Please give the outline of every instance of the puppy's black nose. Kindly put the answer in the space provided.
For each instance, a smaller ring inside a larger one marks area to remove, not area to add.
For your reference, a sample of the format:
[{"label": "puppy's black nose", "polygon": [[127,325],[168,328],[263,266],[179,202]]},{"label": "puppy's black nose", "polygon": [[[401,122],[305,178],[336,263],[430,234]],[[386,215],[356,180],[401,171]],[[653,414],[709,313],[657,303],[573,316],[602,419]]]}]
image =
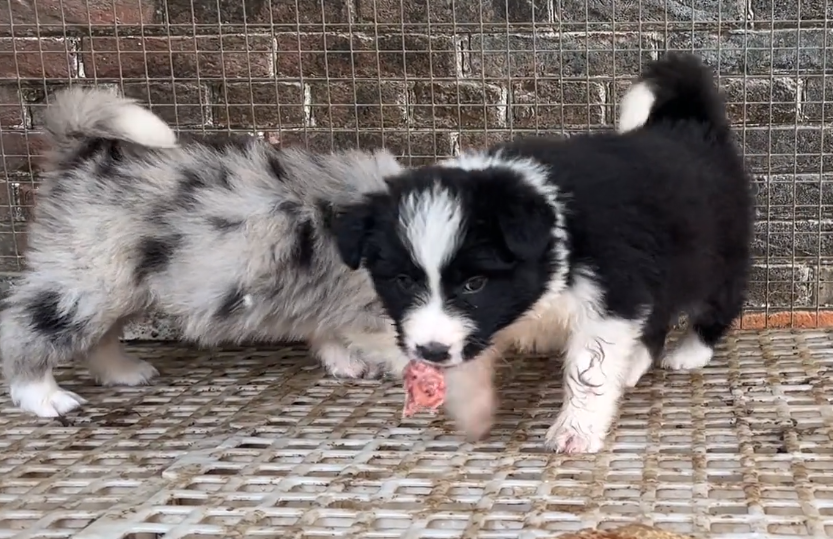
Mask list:
[{"label": "puppy's black nose", "polygon": [[417,354],[424,360],[438,363],[448,361],[450,357],[449,351],[450,347],[437,342],[430,342],[425,345],[417,345],[416,348]]}]

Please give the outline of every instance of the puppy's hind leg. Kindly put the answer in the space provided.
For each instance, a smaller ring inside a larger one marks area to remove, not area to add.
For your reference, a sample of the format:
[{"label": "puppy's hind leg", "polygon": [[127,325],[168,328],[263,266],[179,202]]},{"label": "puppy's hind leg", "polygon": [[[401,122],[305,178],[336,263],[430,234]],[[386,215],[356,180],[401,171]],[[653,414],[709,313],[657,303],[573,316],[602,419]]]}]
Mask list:
[{"label": "puppy's hind leg", "polygon": [[130,386],[145,385],[158,375],[158,371],[149,363],[129,355],[125,351],[120,339],[122,335],[124,323],[120,321],[113,325],[90,351],[87,358],[88,367],[92,375],[99,384],[107,386],[118,385]]},{"label": "puppy's hind leg", "polygon": [[745,281],[739,277],[725,284],[709,301],[707,307],[695,316],[691,322],[691,328],[678,344],[676,348],[663,359],[662,363],[664,367],[674,370],[691,370],[705,367],[711,360],[714,354],[714,349],[719,341],[729,330],[732,324],[742,311],[744,300]]},{"label": "puppy's hind leg", "polygon": [[102,326],[95,310],[95,299],[91,296],[81,296],[58,285],[24,282],[7,298],[6,307],[0,315],[0,353],[2,357],[4,378],[9,387],[11,399],[17,406],[40,417],[55,417],[63,415],[85,403],[83,398],[58,386],[52,374],[53,368],[62,362],[68,361],[86,352],[106,328]]}]

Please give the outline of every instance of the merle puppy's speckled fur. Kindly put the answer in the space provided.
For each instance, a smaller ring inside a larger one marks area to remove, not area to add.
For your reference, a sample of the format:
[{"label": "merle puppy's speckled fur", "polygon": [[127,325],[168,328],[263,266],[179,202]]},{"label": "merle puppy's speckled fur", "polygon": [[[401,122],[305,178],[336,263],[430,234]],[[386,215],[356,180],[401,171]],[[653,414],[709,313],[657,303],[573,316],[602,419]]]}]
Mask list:
[{"label": "merle puppy's speckled fur", "polygon": [[383,177],[400,172],[400,166],[389,152],[348,152],[320,156],[298,149],[279,150],[255,138],[178,141],[170,127],[146,109],[107,91],[73,89],[59,95],[46,112],[46,128],[54,144],[28,236],[27,270],[6,301],[0,322],[0,354],[13,401],[22,408],[43,417],[60,415],[85,402],[79,396],[59,388],[51,373],[57,363],[85,355],[91,372],[102,384],[144,384],[157,373],[151,365],[125,355],[118,341],[125,321],[152,308],[179,320],[184,338],[206,345],[240,341],[306,339],[333,374],[352,377],[378,373],[384,365],[398,374],[405,362],[396,348],[390,323],[382,311],[366,272],[351,272],[340,259],[330,230],[334,208],[357,200],[363,192],[384,188]]}]

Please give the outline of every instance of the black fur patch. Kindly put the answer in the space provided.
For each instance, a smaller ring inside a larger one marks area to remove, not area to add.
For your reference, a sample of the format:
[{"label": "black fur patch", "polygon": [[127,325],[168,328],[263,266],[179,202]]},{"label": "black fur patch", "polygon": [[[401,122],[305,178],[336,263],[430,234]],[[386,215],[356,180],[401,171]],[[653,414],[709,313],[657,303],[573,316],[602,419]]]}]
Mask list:
[{"label": "black fur patch", "polygon": [[324,168],[326,164],[324,158],[320,155],[314,153],[310,155],[311,162],[315,164],[315,165],[319,167]]},{"label": "black fur patch", "polygon": [[284,200],[275,204],[274,209],[274,213],[279,213],[283,212],[291,216],[296,216],[299,214],[301,206],[298,202]]},{"label": "black fur patch", "polygon": [[102,150],[106,152],[106,156],[99,160],[97,167],[98,174],[104,176],[114,176],[119,179],[122,178],[122,174],[117,174],[117,170],[123,158],[123,152],[120,143],[114,140],[105,140]]},{"label": "black fur patch", "polygon": [[297,265],[303,268],[307,268],[311,266],[315,248],[315,232],[312,220],[306,219],[299,224],[296,240],[294,248],[294,260]]},{"label": "black fur patch", "polygon": [[220,306],[215,313],[215,317],[219,319],[225,319],[232,315],[244,305],[244,300],[246,293],[239,285],[234,287],[230,288],[224,296]]},{"label": "black fur patch", "polygon": [[274,178],[281,182],[285,181],[285,177],[286,173],[277,152],[274,152],[269,155],[268,160],[268,165],[271,173]]},{"label": "black fur patch", "polygon": [[198,204],[200,191],[213,186],[219,187],[225,189],[231,189],[230,174],[228,170],[225,166],[220,165],[212,169],[199,171],[191,169],[182,169],[182,179],[178,186],[174,201],[174,206],[189,209],[195,208]]},{"label": "black fur patch", "polygon": [[61,313],[59,309],[59,305],[61,297],[59,293],[51,290],[47,290],[39,293],[32,301],[29,306],[29,313],[31,317],[32,326],[40,333],[54,337],[59,337],[71,330],[73,325],[74,309],[69,312]]},{"label": "black fur patch", "polygon": [[328,231],[332,229],[336,211],[334,205],[330,202],[322,200],[316,200],[315,205],[316,209],[321,219],[323,229]]},{"label": "black fur patch", "polygon": [[216,230],[224,232],[236,229],[243,226],[243,221],[235,220],[231,220],[223,217],[217,216],[213,216],[208,218],[209,224]]},{"label": "black fur patch", "polygon": [[207,182],[199,172],[188,169],[182,170],[182,179],[178,186],[174,204],[178,207],[193,209],[197,204],[199,191],[207,187]]},{"label": "black fur patch", "polygon": [[231,189],[231,185],[230,174],[229,170],[224,166],[220,166],[216,173],[215,181],[218,186],[224,189]]},{"label": "black fur patch", "polygon": [[107,148],[108,143],[111,145],[115,143],[102,138],[93,138],[87,140],[71,155],[61,164],[66,168],[75,168],[87,163],[95,156]]},{"label": "black fur patch", "polygon": [[181,243],[182,239],[181,235],[176,234],[159,237],[146,237],[140,240],[138,247],[139,255],[139,260],[135,272],[135,279],[137,283],[141,283],[146,277],[153,273],[157,273],[163,271],[168,265],[172,256]]}]

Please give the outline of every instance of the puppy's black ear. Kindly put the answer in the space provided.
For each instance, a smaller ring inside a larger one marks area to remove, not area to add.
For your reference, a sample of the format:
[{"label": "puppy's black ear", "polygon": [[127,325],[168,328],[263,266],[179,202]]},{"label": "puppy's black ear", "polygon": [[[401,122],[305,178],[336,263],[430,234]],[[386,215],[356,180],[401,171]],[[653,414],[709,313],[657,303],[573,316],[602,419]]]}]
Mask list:
[{"label": "puppy's black ear", "polygon": [[507,248],[519,260],[537,260],[542,256],[552,240],[552,230],[555,224],[555,217],[554,212],[545,199],[537,193],[525,190],[508,193],[501,204],[497,220]]},{"label": "puppy's black ear", "polygon": [[375,224],[375,205],[373,199],[368,198],[362,202],[345,206],[336,211],[333,220],[332,227],[335,235],[339,253],[345,264],[353,270],[357,270],[361,265],[366,253],[367,242]]}]

